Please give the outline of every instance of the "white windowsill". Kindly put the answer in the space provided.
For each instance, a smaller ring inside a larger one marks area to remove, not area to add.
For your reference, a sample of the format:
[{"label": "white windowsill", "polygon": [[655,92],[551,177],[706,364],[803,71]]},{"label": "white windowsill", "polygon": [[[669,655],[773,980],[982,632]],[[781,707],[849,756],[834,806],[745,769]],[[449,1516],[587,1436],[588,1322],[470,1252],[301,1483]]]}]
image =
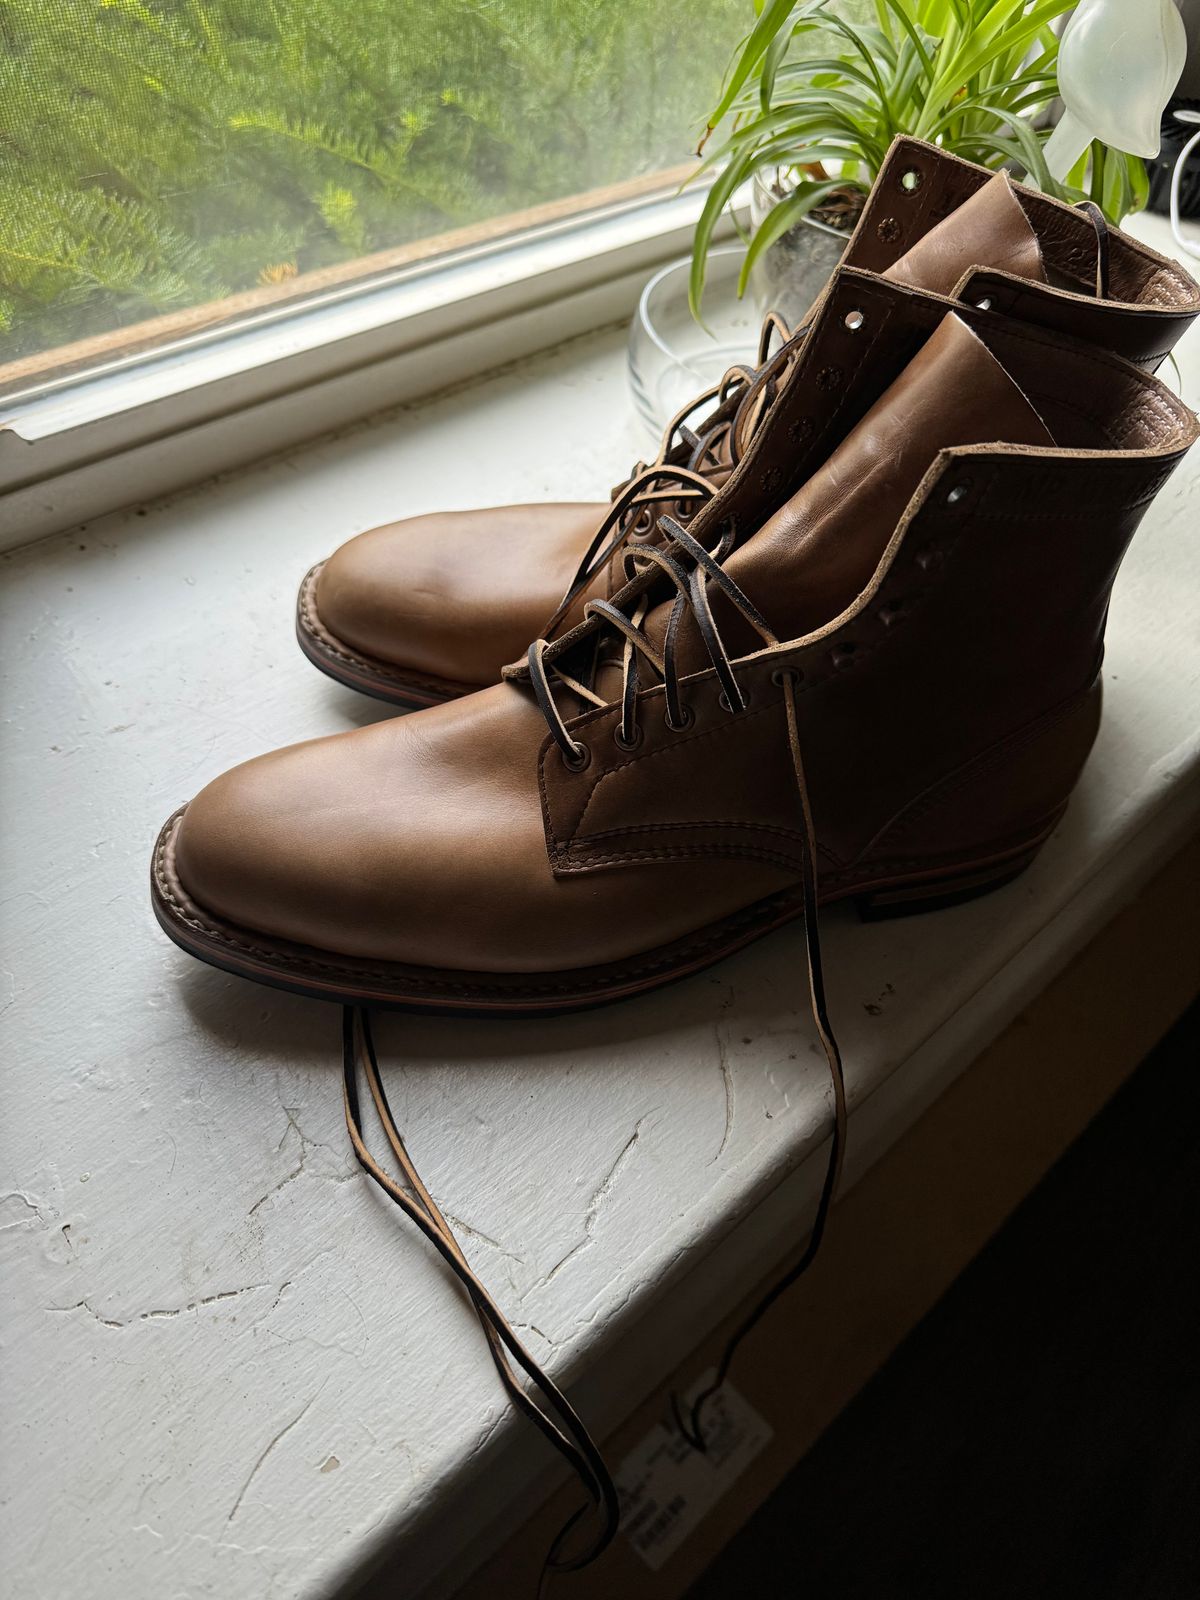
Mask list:
[{"label": "white windowsill", "polygon": [[114,361],[94,374],[54,380],[0,403],[0,549],[16,546],[131,503],[175,490],[336,429],[386,407],[418,400],[584,332],[629,318],[645,280],[664,263],[687,253],[704,194],[701,186],[672,196],[632,201],[542,225],[511,240],[482,244],[398,271],[379,281],[329,291],[311,304],[267,310],[230,329],[201,332],[158,351]]},{"label": "white windowsill", "polygon": [[[219,1593],[231,1600],[344,1593],[374,1555],[394,1556],[407,1594],[437,1591],[501,1538],[547,1478],[544,1442],[508,1415],[474,1319],[437,1259],[359,1177],[344,1140],[334,1010],[202,968],[167,943],[152,921],[145,880],[155,828],[175,806],[227,766],[271,747],[391,714],[315,674],[290,638],[294,587],[308,565],[362,527],[451,502],[600,497],[645,444],[631,419],[621,333],[609,330],[510,372],[146,509],[121,513],[5,557],[0,612],[10,715],[1,729],[6,923],[6,1181],[0,1223],[6,1350],[3,1550],[30,1595]],[[581,1018],[482,1024],[393,1016],[378,1027],[385,1073],[414,1154],[485,1279],[589,1417],[616,1419],[769,1267],[811,1214],[828,1088],[804,1002],[802,937],[792,928],[676,988]],[[1029,874],[989,899],[908,923],[861,926],[836,909],[823,918],[831,1004],[852,1083],[851,1178],[866,1168],[1195,828],[1200,779],[1194,708],[1200,680],[1193,541],[1200,454],[1189,459],[1146,518],[1119,580],[1110,625],[1102,734],[1066,818]],[[1185,395],[1200,394],[1200,334],[1182,346]]]}]

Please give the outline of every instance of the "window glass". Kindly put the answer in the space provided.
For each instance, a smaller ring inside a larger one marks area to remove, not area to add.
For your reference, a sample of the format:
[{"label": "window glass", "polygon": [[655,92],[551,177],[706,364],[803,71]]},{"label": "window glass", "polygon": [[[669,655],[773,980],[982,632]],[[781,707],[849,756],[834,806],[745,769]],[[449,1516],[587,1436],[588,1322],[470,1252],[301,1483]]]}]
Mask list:
[{"label": "window glass", "polygon": [[687,163],[735,42],[753,24],[753,8],[740,0],[0,0],[0,377],[38,375],[79,340],[93,357],[191,328],[251,305],[394,264],[396,250],[519,213]]}]

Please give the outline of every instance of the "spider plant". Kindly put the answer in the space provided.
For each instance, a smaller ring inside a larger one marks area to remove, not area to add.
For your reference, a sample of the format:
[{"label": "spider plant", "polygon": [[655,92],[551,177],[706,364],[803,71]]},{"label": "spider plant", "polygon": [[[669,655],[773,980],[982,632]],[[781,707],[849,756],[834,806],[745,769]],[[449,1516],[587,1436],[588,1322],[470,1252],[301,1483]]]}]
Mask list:
[{"label": "spider plant", "polygon": [[1095,199],[1114,223],[1146,202],[1147,177],[1142,161],[1095,142],[1063,184],[1052,180],[1043,156],[1047,115],[1057,95],[1058,37],[1050,24],[1073,8],[1069,0],[755,0],[756,24],[734,54],[724,89],[699,146],[704,153],[717,129],[725,135],[699,169],[719,168],[695,232],[689,293],[693,313],[699,317],[707,255],[716,221],[744,182],[756,174],[775,176],[784,195],[749,238],[738,293],[765,250],[809,215],[851,227],[896,133],[920,136],[987,167],[1017,167],[1040,189],[1064,199]]}]

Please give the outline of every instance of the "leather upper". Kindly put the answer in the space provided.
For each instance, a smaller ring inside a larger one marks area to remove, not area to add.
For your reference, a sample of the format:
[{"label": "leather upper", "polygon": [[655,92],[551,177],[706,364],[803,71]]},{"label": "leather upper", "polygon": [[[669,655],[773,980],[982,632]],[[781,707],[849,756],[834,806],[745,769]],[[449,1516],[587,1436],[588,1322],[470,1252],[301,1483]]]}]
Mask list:
[{"label": "leather upper", "polygon": [[517,656],[540,630],[574,575],[579,560],[607,507],[597,503],[546,503],[424,515],[370,530],[342,545],[324,565],[315,594],[322,624],[333,634],[359,651],[386,661],[399,659],[416,673],[479,686],[496,681],[499,665]]},{"label": "leather upper", "polygon": [[[884,275],[895,281],[954,297],[963,278],[984,262],[995,271],[1009,273],[1036,284],[1047,282],[1046,266],[1038,236],[1022,206],[1007,173],[997,173],[986,181],[951,212],[910,244],[904,254],[882,269]],[[851,246],[846,264],[858,266]]]},{"label": "leather upper", "polygon": [[[956,316],[946,316],[916,356],[812,475],[727,560],[725,568],[769,620],[778,620],[787,638],[815,631],[848,608],[868,583],[901,516],[941,450],[999,439],[1011,444],[1053,446],[1053,438],[1029,400],[976,333]],[[749,627],[718,592],[711,601],[724,641],[738,654],[751,652],[759,642]],[[707,664],[701,639],[693,621],[681,647],[688,667],[696,671]],[[659,640],[665,636],[670,607],[663,605],[647,620],[647,631]]]},{"label": "leather upper", "polygon": [[[199,905],[243,926],[343,954],[437,966],[528,972],[606,961],[640,939],[628,921],[646,874],[634,865],[585,886],[556,877],[547,853],[540,798],[538,755],[546,727],[526,692],[504,682],[449,704],[282,750],[235,768],[202,791],[185,812],[176,847],[179,879]],[[644,944],[685,934],[701,920],[718,917],[780,885],[779,873],[727,860],[713,873],[685,865],[656,878],[656,890],[667,897],[645,929]]]},{"label": "leather upper", "polygon": [[[1006,262],[994,253],[980,253],[944,291],[973,306],[986,299],[992,309],[1097,345],[1154,372],[1200,312],[1200,286],[1180,265],[1117,229],[1109,230],[1109,297],[1096,298],[1097,241],[1094,226],[1085,213],[1038,191],[1006,180],[1037,239],[1044,271],[1034,280],[1014,258]],[[844,264],[879,273],[891,273],[899,261],[984,188],[996,182],[988,170],[922,141],[901,134],[893,141],[847,249]]]},{"label": "leather upper", "polygon": [[[1179,267],[1115,230],[1110,235],[1111,297],[1096,300],[1097,234],[1087,215],[918,140],[897,138],[847,248],[846,264],[1083,339],[1154,369],[1200,310],[1200,289]],[[446,694],[495,681],[503,667],[546,629],[608,507],[595,502],[438,513],[395,522],[351,539],[326,562],[316,581],[315,602],[320,627],[334,644],[421,678],[444,682]],[[605,596],[621,586],[621,569],[611,566],[595,577],[586,594]],[[708,468],[715,486],[728,474],[721,452]],[[564,621],[578,621],[578,605]]]},{"label": "leather upper", "polygon": [[[197,905],[248,930],[342,954],[472,972],[546,972],[626,959],[693,932],[797,881],[800,832],[778,669],[801,674],[795,698],[824,882],[834,887],[1003,850],[1045,830],[1063,806],[1094,737],[1104,620],[1114,573],[1145,506],[1196,435],[1195,419],[1162,385],[1111,357],[1070,346],[939,297],[843,269],[832,286],[791,377],[766,410],[729,482],[693,522],[699,539],[730,518],[746,530],[737,557],[779,639],[734,662],[748,705],[732,713],[710,665],[685,676],[686,726],[669,727],[660,683],[637,689],[635,744],[619,744],[620,705],[586,706],[566,684],[554,693],[585,758],[581,771],[564,762],[520,667],[502,683],[446,705],[265,756],[217,779],[184,812],[177,839],[178,879]],[[585,683],[604,619],[592,617],[562,635],[549,652],[572,681]],[[663,579],[640,573],[616,598],[629,616]],[[811,583],[789,584],[791,558],[805,549]],[[935,432],[957,411],[963,420],[952,449]],[[919,447],[901,436],[916,423],[932,431]],[[844,465],[852,492],[837,494]]]}]

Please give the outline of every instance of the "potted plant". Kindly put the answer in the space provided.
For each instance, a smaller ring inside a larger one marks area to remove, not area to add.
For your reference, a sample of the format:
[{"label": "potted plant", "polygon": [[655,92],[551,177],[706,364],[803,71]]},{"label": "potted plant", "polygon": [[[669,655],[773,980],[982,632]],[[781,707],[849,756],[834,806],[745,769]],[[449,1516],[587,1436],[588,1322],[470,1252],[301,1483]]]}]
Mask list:
[{"label": "potted plant", "polygon": [[689,287],[692,314],[700,316],[708,251],[717,219],[746,181],[752,180],[751,230],[737,290],[742,294],[753,275],[758,297],[794,324],[805,313],[838,260],[893,137],[902,132],[932,141],[981,165],[1018,169],[1045,192],[1071,201],[1092,197],[1115,224],[1146,201],[1148,177],[1142,160],[1094,141],[1061,182],[1052,177],[1043,152],[1058,91],[1058,34],[1051,24],[1071,10],[1076,0],[756,0],[757,21],[732,60],[724,91],[701,141],[705,169],[719,168],[695,231]]}]

